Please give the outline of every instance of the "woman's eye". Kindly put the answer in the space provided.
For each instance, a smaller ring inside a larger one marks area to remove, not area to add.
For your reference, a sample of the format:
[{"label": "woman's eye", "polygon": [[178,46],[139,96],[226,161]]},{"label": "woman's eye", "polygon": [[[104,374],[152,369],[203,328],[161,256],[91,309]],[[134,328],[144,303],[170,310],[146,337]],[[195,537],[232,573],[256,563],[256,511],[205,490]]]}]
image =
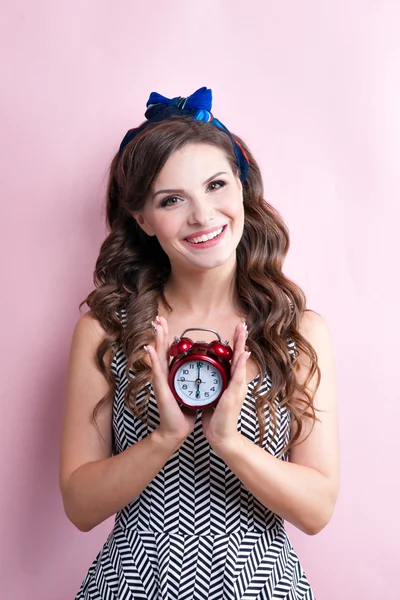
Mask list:
[{"label": "woman's eye", "polygon": [[215,190],[222,188],[224,185],[225,187],[225,182],[221,181],[214,181],[209,184],[210,189]]},{"label": "woman's eye", "polygon": [[[181,202],[182,202],[182,199],[176,196],[171,196],[166,198],[161,202],[160,206],[163,207],[167,207],[176,205]],[[209,188],[211,191],[215,191],[225,186],[227,184],[223,181],[219,180],[215,181],[214,181],[209,184]]]},{"label": "woman's eye", "polygon": [[180,203],[180,198],[176,197],[168,197],[163,200],[161,204],[161,207],[170,206],[176,205],[179,201]]}]

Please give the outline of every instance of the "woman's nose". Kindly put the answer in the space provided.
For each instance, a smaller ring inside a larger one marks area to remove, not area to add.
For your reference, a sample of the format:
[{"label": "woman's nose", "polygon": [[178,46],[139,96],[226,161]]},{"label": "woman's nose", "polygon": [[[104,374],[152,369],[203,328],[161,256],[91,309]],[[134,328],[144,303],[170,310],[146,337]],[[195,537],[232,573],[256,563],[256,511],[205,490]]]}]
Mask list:
[{"label": "woman's nose", "polygon": [[214,217],[214,209],[210,204],[209,200],[202,200],[198,199],[192,203],[190,215],[188,221],[190,225],[207,225]]}]

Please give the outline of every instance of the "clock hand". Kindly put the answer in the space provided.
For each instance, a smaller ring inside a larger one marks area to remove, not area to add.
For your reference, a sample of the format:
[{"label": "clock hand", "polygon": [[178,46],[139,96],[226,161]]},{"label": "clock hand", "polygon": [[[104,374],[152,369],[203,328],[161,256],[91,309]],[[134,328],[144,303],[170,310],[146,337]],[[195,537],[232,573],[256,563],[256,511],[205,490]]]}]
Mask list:
[{"label": "clock hand", "polygon": [[198,366],[198,377],[195,383],[197,384],[197,386],[196,397],[200,397],[200,392],[199,387],[201,382],[200,373],[200,366]]}]

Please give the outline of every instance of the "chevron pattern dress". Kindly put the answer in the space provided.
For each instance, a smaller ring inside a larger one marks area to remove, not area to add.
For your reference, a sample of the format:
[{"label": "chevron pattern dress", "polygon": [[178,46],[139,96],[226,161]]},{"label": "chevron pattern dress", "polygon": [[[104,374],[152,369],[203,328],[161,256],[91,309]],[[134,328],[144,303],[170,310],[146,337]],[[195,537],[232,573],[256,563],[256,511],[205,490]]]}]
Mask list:
[{"label": "chevron pattern dress", "polygon": [[[270,600],[274,599],[301,600],[315,600],[312,590],[285,530],[283,520],[260,503],[244,486],[212,449],[204,436],[199,412],[194,430],[142,493],[116,515],[115,524],[104,545],[90,567],[75,600]],[[121,350],[115,354],[111,367],[117,381],[113,412],[113,425],[115,440],[114,452],[119,453],[144,438],[159,425],[159,416],[152,388],[147,410],[147,422],[139,421],[124,404],[124,394],[128,381],[125,370],[126,359]],[[269,411],[265,409],[266,429],[263,442],[265,451],[277,456],[289,439],[290,413],[276,402],[278,429],[273,439]],[[257,382],[257,377],[249,385],[237,427],[248,439],[257,444],[260,434],[255,412],[252,391]],[[265,393],[272,383],[267,375],[260,390]],[[289,460],[285,454],[280,460]]]}]

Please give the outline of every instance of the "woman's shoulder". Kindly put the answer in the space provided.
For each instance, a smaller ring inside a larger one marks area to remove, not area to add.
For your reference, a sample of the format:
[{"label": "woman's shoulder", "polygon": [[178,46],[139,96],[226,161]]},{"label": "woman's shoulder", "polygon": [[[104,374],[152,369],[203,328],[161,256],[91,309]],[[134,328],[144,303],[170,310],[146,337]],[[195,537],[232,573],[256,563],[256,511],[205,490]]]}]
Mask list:
[{"label": "woman's shoulder", "polygon": [[80,316],[75,326],[74,334],[80,337],[84,336],[96,342],[102,342],[106,337],[106,332],[102,325],[96,316],[89,310]]},{"label": "woman's shoulder", "polygon": [[323,316],[315,311],[310,309],[306,309],[303,313],[301,317],[299,326],[299,330],[302,335],[307,338],[312,337],[312,338],[317,337],[323,336],[329,334],[329,328],[327,323]]},{"label": "woman's shoulder", "polygon": [[[88,358],[95,359],[100,346],[107,338],[107,333],[98,319],[90,310],[80,316],[74,328],[72,339],[72,350],[83,359]],[[111,349],[109,348],[104,350],[103,361],[107,368],[111,367],[112,356]]]},{"label": "woman's shoulder", "polygon": [[332,355],[333,351],[333,341],[329,327],[322,315],[312,310],[305,310],[301,318],[299,328],[299,332],[303,337],[312,347],[316,353],[319,360],[326,356]]}]

